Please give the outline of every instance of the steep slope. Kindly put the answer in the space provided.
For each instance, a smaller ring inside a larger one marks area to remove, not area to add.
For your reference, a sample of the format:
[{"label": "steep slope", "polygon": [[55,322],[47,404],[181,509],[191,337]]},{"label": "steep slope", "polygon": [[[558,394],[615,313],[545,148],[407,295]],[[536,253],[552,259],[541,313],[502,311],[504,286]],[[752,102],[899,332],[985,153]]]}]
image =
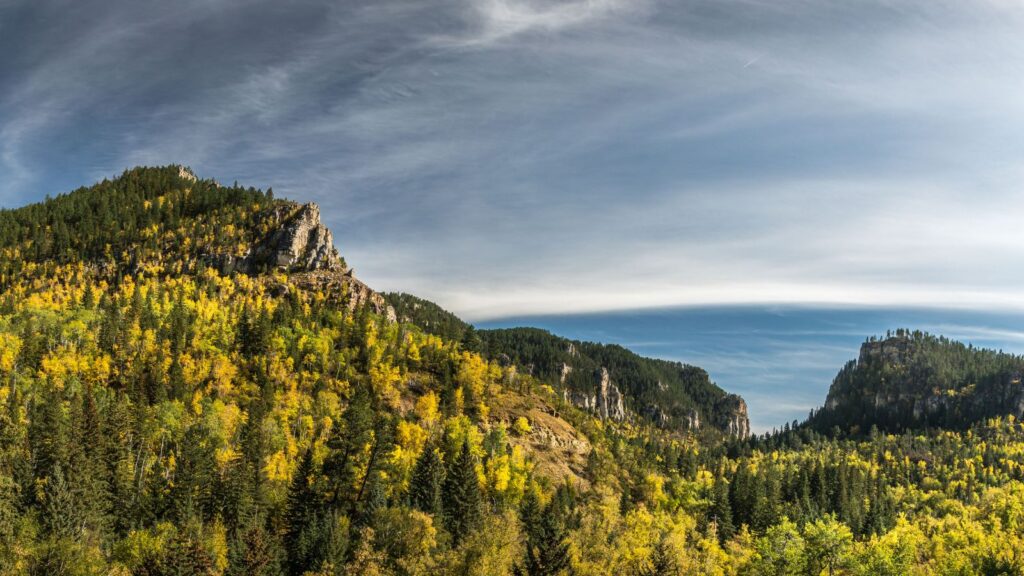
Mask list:
[{"label": "steep slope", "polygon": [[331,232],[321,223],[318,206],[278,199],[255,188],[224,187],[212,180],[201,180],[183,166],[130,169],[117,178],[15,210],[0,210],[0,289],[27,272],[40,277],[51,275],[56,267],[72,263],[81,264],[89,276],[108,281],[138,274],[152,276],[197,274],[210,267],[223,274],[245,273],[273,286],[278,280],[272,273],[289,273],[291,280],[310,289],[324,290],[328,297],[354,307],[367,302],[376,312],[391,314],[384,299],[354,277],[334,246]]},{"label": "steep slope", "polygon": [[985,418],[1009,415],[1024,417],[1024,386],[1020,383],[1024,369],[1024,357],[978,348],[916,331],[901,330],[883,339],[870,339],[862,345],[858,359],[850,362],[839,372],[829,390],[825,405],[810,418],[811,425],[823,431],[837,426],[845,430],[865,432],[872,426],[893,431],[931,427],[963,429]]},{"label": "steep slope", "polygon": [[704,369],[679,363],[642,357],[620,346],[573,341],[553,335],[546,331],[532,328],[478,331],[486,351],[492,356],[514,364],[533,376],[555,387],[567,401],[604,419],[623,420],[633,413],[663,428],[691,430],[711,429],[742,438],[750,433],[745,402],[739,396],[726,393],[713,383]]},{"label": "steep slope", "polygon": [[[632,430],[606,426],[563,402],[535,379],[473,353],[457,340],[439,338],[398,319],[382,297],[354,278],[337,251],[315,205],[275,199],[271,193],[199,179],[185,168],[171,167],[127,170],[121,177],[19,209],[0,211],[0,573],[273,574],[332,573],[349,563],[348,573],[364,573],[349,542],[390,551],[388,573],[410,573],[402,562],[421,561],[425,550],[436,563],[414,573],[466,573],[457,566],[483,556],[509,574],[521,536],[514,518],[524,497],[585,488],[598,476],[591,459],[601,457],[612,486],[637,492],[651,472],[645,462],[611,455],[609,445],[622,450],[639,441]],[[419,526],[430,543],[403,554],[385,543],[398,526]],[[497,558],[481,537],[497,527],[507,530]]]},{"label": "steep slope", "polygon": [[737,395],[726,393],[713,383],[704,369],[679,363],[642,357],[620,346],[579,342],[560,337],[541,329],[525,328],[493,330],[477,330],[454,315],[433,303],[407,294],[387,294],[386,298],[396,311],[398,318],[414,323],[426,331],[446,338],[460,341],[505,365],[514,365],[519,372],[536,378],[556,389],[564,401],[606,420],[643,419],[665,429],[678,430],[715,430],[740,439],[750,434],[746,403]]}]

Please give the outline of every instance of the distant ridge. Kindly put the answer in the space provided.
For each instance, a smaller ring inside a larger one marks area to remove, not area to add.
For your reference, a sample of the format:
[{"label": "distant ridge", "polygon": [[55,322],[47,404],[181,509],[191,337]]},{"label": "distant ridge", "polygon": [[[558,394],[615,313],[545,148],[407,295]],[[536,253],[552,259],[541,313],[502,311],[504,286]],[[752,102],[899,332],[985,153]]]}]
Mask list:
[{"label": "distant ridge", "polygon": [[842,368],[830,388],[824,406],[811,416],[808,423],[823,432],[835,427],[865,434],[873,425],[881,430],[898,431],[931,427],[963,429],[985,418],[1010,415],[1024,418],[1024,387],[1021,382],[1024,371],[1024,358],[999,351],[982,349],[918,331],[899,330],[882,339],[871,338],[861,346],[859,357]]},{"label": "distant ridge", "polygon": [[680,363],[642,357],[621,346],[575,341],[534,328],[479,330],[434,303],[407,294],[393,293],[384,295],[400,319],[415,323],[424,330],[445,338],[461,341],[470,349],[482,351],[489,356],[547,383],[560,392],[565,401],[605,418],[621,420],[633,417],[670,430],[695,431],[716,430],[731,436],[743,438],[751,434],[746,404],[740,396],[727,393],[712,382],[707,372],[701,368]]}]

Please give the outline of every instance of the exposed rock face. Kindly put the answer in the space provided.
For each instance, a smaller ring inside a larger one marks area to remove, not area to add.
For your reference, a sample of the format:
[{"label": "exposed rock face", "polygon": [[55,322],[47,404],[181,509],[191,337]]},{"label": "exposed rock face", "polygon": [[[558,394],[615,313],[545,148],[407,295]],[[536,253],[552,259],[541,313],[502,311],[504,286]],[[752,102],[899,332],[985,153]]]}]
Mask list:
[{"label": "exposed rock face", "polygon": [[178,177],[195,183],[198,179],[196,175],[188,168],[184,166],[178,166]]},{"label": "exposed rock face", "polygon": [[[281,226],[259,245],[246,261],[250,268],[264,267],[288,271],[344,270],[344,266],[333,243],[332,233],[321,223],[319,207],[311,202],[299,207],[299,210],[285,219]],[[281,214],[274,214],[280,220]]]},{"label": "exposed rock face", "polygon": [[[603,367],[595,371],[595,387],[592,393],[586,390],[563,388],[562,395],[564,401],[606,420],[622,421],[627,419],[624,396],[619,388],[612,380],[608,370]],[[721,398],[711,411],[710,425],[732,436],[746,439],[750,434],[750,427],[746,404],[739,395],[729,394]],[[639,414],[661,426],[682,425],[693,431],[700,430],[705,423],[698,409],[690,409],[684,414],[679,413],[673,414],[657,404],[649,404],[638,408]]]},{"label": "exposed rock face", "polygon": [[590,412],[594,412],[597,404],[595,396],[586,393],[578,390],[563,389],[563,400],[579,408]]},{"label": "exposed rock face", "polygon": [[718,419],[717,427],[723,430],[730,435],[740,438],[745,438],[749,436],[750,432],[749,418],[745,401],[738,395],[730,394],[721,399],[717,407]]},{"label": "exposed rock face", "polygon": [[688,429],[693,430],[699,430],[701,426],[700,416],[697,410],[690,410],[687,416],[687,423]]},{"label": "exposed rock face", "polygon": [[364,306],[368,306],[376,313],[385,315],[389,322],[397,321],[396,314],[393,307],[386,302],[385,298],[371,289],[364,283],[356,278],[348,271],[319,270],[318,271],[294,273],[290,278],[303,289],[319,291],[345,304],[351,311]]},{"label": "exposed rock face", "polygon": [[893,364],[905,363],[911,351],[911,340],[904,338],[891,338],[883,340],[865,342],[861,347],[858,359],[858,364],[865,365],[878,362]]},{"label": "exposed rock face", "polygon": [[[252,274],[275,270],[289,272],[291,280],[301,287],[321,292],[343,303],[351,310],[367,305],[377,313],[385,315],[390,322],[396,321],[395,311],[384,298],[355,277],[350,269],[346,268],[334,245],[332,233],[321,223],[319,207],[312,202],[297,207],[293,204],[282,204],[265,216],[278,226],[242,258],[223,256],[210,259],[210,263],[227,272],[236,271]],[[287,291],[287,286],[279,285],[274,289]]]},{"label": "exposed rock face", "polygon": [[649,404],[641,410],[642,415],[659,426],[667,428],[671,423],[671,418],[669,414],[659,406],[653,404]]},{"label": "exposed rock face", "polygon": [[625,419],[625,412],[623,396],[617,386],[611,383],[610,376],[607,369],[603,367],[598,370],[598,410],[599,414],[602,419],[610,419],[618,421]]},{"label": "exposed rock face", "polygon": [[561,384],[564,384],[566,380],[573,370],[572,366],[566,363],[562,363],[560,372],[561,372],[559,380]]},{"label": "exposed rock face", "polygon": [[[596,414],[599,418],[620,421],[626,418],[623,395],[619,389],[611,380],[608,370],[602,367],[595,373],[596,389],[594,395],[583,391],[563,389],[563,399],[577,407]],[[563,371],[564,376],[569,372]]]}]

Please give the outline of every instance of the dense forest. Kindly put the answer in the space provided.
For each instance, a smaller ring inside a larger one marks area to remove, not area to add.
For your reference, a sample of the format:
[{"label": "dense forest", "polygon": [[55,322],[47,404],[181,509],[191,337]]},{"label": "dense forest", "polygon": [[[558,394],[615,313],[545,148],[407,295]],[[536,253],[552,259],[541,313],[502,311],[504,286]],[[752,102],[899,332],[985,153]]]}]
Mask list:
[{"label": "dense forest", "polygon": [[[244,258],[298,207],[259,190],[223,186],[174,167],[131,170],[118,178],[0,216],[0,574],[231,575],[814,575],[1021,574],[1024,570],[1024,426],[1012,416],[989,415],[964,426],[851,429],[792,424],[764,437],[706,433],[641,414],[646,405],[672,413],[724,395],[698,367],[641,361],[622,348],[567,342],[545,333],[478,331],[409,297],[388,296],[395,315],[354,295],[358,286],[344,267],[307,274],[270,269],[245,274],[223,263]],[[574,373],[605,367],[628,392],[626,419],[603,418],[566,400],[555,363],[573,355]]]},{"label": "dense forest", "polygon": [[1020,417],[1024,412],[1024,386],[1020,383],[1024,369],[1024,358],[999,351],[981,349],[922,332],[900,329],[881,339],[870,339],[863,344],[859,358],[848,363],[837,375],[831,387],[824,407],[812,415],[809,424],[821,431],[836,427],[848,431],[866,433],[872,426],[891,431],[932,427],[951,429],[963,429],[986,418],[1011,414]]}]

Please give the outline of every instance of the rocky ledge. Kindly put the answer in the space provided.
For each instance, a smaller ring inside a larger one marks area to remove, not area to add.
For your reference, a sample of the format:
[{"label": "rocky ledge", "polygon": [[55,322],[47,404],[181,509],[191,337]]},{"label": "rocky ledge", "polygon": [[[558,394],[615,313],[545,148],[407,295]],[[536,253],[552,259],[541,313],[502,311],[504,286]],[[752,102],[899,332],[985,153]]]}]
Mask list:
[{"label": "rocky ledge", "polygon": [[731,435],[740,438],[747,438],[750,434],[750,429],[748,413],[746,404],[742,397],[734,394],[729,394],[720,400],[716,408],[717,418],[716,426]]},{"label": "rocky ledge", "polygon": [[[263,226],[272,230],[242,257],[221,256],[208,258],[209,263],[226,272],[239,272],[254,276],[275,271],[288,273],[290,282],[303,289],[322,293],[352,310],[362,306],[368,306],[377,313],[383,314],[391,321],[395,321],[395,313],[382,296],[355,277],[335,248],[331,231],[320,221],[320,208],[314,202],[301,205],[287,203],[276,206],[262,217]],[[268,274],[265,278],[274,292],[285,293],[290,287]]]},{"label": "rocky ledge", "polygon": [[626,418],[623,395],[617,386],[611,382],[611,378],[607,369],[603,367],[595,373],[595,388],[593,393],[572,389],[563,389],[563,400],[577,407],[597,415],[602,419],[620,421]]},{"label": "rocky ledge", "polygon": [[345,271],[345,266],[333,244],[333,237],[329,229],[321,223],[319,207],[313,203],[306,203],[290,214],[287,206],[277,207],[269,217],[282,224],[266,238],[260,242],[242,264],[242,268],[247,270],[274,269],[292,272],[297,271],[326,270]]}]

